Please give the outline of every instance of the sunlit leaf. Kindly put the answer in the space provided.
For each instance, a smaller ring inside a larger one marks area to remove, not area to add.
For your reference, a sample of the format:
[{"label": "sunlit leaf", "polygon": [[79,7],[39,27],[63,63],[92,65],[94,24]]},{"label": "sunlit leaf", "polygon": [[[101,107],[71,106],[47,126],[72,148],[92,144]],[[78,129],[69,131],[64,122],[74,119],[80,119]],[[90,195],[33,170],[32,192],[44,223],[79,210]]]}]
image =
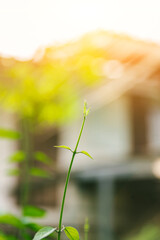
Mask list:
[{"label": "sunlit leaf", "polygon": [[8,224],[18,228],[22,228],[23,226],[22,222],[18,218],[11,214],[3,214],[5,215],[1,215],[0,218],[0,223],[4,224]]},{"label": "sunlit leaf", "polygon": [[30,171],[30,175],[33,176],[39,177],[46,178],[50,177],[50,174],[46,171],[39,168],[31,168]]},{"label": "sunlit leaf", "polygon": [[35,152],[34,155],[35,159],[39,161],[44,163],[49,164],[51,160],[45,153],[38,151],[39,152]]},{"label": "sunlit leaf", "polygon": [[71,148],[67,146],[63,145],[59,145],[61,146],[53,146],[57,148],[62,148],[70,150],[72,152]]},{"label": "sunlit leaf", "polygon": [[25,153],[22,151],[17,151],[17,152],[13,154],[10,158],[10,161],[13,162],[22,162],[25,158]]},{"label": "sunlit leaf", "polygon": [[90,109],[89,109],[87,110],[86,111],[86,117],[89,113]]},{"label": "sunlit leaf", "polygon": [[45,227],[39,230],[35,235],[33,239],[34,240],[39,240],[43,239],[48,236],[52,234],[52,233],[57,229],[49,226],[48,226],[46,227]]},{"label": "sunlit leaf", "polygon": [[16,131],[7,129],[2,129],[1,127],[0,132],[0,138],[16,139],[18,139],[20,138],[20,133]]},{"label": "sunlit leaf", "polygon": [[68,226],[69,227],[65,227],[64,231],[67,237],[71,240],[79,240],[79,234],[77,230],[75,228]]},{"label": "sunlit leaf", "polygon": [[89,153],[85,151],[80,151],[82,152],[78,152],[84,154],[92,159],[93,159]]},{"label": "sunlit leaf", "polygon": [[46,213],[45,210],[42,209],[34,206],[25,206],[23,209],[23,214],[24,216],[33,217],[43,217],[45,214]]}]

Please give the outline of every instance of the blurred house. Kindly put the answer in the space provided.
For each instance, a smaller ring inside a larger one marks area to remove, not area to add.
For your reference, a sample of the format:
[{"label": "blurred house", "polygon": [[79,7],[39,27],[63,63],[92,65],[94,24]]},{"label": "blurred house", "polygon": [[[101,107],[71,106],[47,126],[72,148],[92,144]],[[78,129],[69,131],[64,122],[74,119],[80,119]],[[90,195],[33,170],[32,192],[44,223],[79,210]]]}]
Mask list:
[{"label": "blurred house", "polygon": [[[159,161],[160,147],[160,127],[159,123],[160,117],[160,46],[147,42],[137,40],[124,36],[102,32],[90,34],[87,39],[89,45],[94,44],[105,56],[105,52],[107,56],[107,60],[100,66],[103,73],[103,78],[100,84],[94,86],[86,89],[82,88],[80,90],[81,99],[86,99],[91,110],[85,125],[84,132],[80,143],[79,150],[85,150],[93,156],[94,160],[89,159],[83,155],[77,155],[74,163],[70,186],[68,190],[64,215],[64,223],[78,225],[81,232],[83,232],[84,217],[88,217],[91,226],[90,231],[90,237],[94,240],[98,239],[103,240],[107,239],[112,240],[124,239],[129,234],[135,231],[145,224],[152,222],[159,223],[160,209],[159,205],[160,197],[160,165]],[[35,184],[36,193],[32,201],[42,206],[47,206],[49,210],[45,223],[58,223],[60,203],[62,195],[64,183],[64,177],[70,161],[71,153],[65,150],[58,150],[48,152],[49,156],[56,159],[55,164],[56,169],[55,174],[52,180],[44,181],[40,181]],[[77,138],[82,119],[80,118],[69,123],[59,129],[51,129],[45,130],[45,136],[43,133],[35,135],[35,146],[36,150],[42,149],[45,152],[54,145],[60,145],[64,144],[74,148]],[[49,49],[44,57],[51,57],[52,49]],[[93,67],[101,62],[99,55],[97,61],[94,61]]]},{"label": "blurred house", "polygon": [[[160,211],[159,203],[160,199],[160,184],[159,180],[160,172],[159,164],[160,144],[160,84],[159,80],[160,74],[160,47],[154,44],[131,39],[121,36],[116,38],[109,36],[106,45],[106,50],[112,58],[104,65],[104,70],[111,80],[96,88],[84,96],[91,108],[91,112],[87,120],[86,126],[79,149],[88,151],[93,156],[94,160],[88,159],[82,155],[77,156],[74,164],[73,185],[73,192],[68,193],[68,204],[66,210],[66,223],[71,217],[71,223],[82,224],[86,215],[88,217],[91,225],[91,239],[119,239],[130,233],[135,231],[145,224],[154,222],[159,219]],[[78,121],[61,130],[59,144],[65,144],[73,148],[75,144],[78,133],[81,123]],[[66,159],[70,159],[70,153],[60,150],[59,155],[59,169],[66,169],[69,163]]]}]

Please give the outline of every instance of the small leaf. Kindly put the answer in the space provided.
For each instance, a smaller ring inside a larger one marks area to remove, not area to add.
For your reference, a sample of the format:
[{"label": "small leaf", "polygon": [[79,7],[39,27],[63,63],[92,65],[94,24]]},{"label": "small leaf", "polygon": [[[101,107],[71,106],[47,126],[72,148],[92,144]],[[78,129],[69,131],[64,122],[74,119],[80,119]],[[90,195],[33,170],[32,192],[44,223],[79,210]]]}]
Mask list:
[{"label": "small leaf", "polygon": [[16,131],[7,129],[0,129],[0,138],[4,138],[15,139],[19,139],[20,137],[20,133]]},{"label": "small leaf", "polygon": [[23,226],[22,222],[16,217],[14,215],[10,214],[3,214],[5,215],[1,215],[0,218],[0,223],[4,224],[8,224],[18,228],[22,228]]},{"label": "small leaf", "polygon": [[65,227],[64,231],[67,237],[71,240],[79,240],[79,234],[77,230],[75,228],[68,226],[69,227]]},{"label": "small leaf", "polygon": [[46,178],[50,177],[49,173],[46,171],[39,168],[31,168],[30,171],[30,175],[32,176]]},{"label": "small leaf", "polygon": [[35,235],[33,239],[34,240],[39,240],[43,239],[48,236],[52,234],[52,233],[57,229],[49,226],[48,226],[46,227],[45,227],[39,230]]},{"label": "small leaf", "polygon": [[87,109],[86,112],[86,116],[89,114],[90,110],[91,109]]},{"label": "small leaf", "polygon": [[45,153],[38,151],[34,153],[34,155],[35,159],[39,161],[44,163],[49,164],[51,160]]},{"label": "small leaf", "polygon": [[46,213],[45,210],[42,209],[34,206],[25,206],[23,209],[23,215],[29,217],[43,217],[45,214]]},{"label": "small leaf", "polygon": [[63,145],[59,145],[61,146],[53,146],[57,148],[62,148],[70,150],[72,152],[73,152],[70,147]]},{"label": "small leaf", "polygon": [[85,151],[80,151],[82,152],[78,152],[84,154],[92,159],[93,159],[89,153]]},{"label": "small leaf", "polygon": [[22,151],[17,151],[17,152],[13,154],[10,158],[10,161],[13,162],[22,162],[25,158],[25,153]]}]

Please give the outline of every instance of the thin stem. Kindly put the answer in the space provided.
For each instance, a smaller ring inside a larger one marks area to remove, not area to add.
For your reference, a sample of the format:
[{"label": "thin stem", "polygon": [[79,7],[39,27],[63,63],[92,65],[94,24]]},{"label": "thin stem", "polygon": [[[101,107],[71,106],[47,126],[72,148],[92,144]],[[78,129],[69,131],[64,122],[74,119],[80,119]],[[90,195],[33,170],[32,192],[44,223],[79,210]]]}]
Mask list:
[{"label": "thin stem", "polygon": [[88,231],[85,231],[85,240],[88,240]]},{"label": "thin stem", "polygon": [[85,221],[84,228],[85,238],[83,239],[88,240],[88,236],[89,228],[88,219],[87,217]]},{"label": "thin stem", "polygon": [[75,151],[74,149],[70,164],[69,169],[67,175],[65,186],[63,196],[61,207],[60,217],[59,222],[58,240],[60,240],[61,236],[61,234],[62,221],[64,206],[66,194],[69,181],[70,176],[73,163],[76,153],[76,151],[78,147],[82,133],[84,127],[85,119],[86,121],[86,117],[84,114],[84,116],[81,128],[78,139],[76,144]]}]

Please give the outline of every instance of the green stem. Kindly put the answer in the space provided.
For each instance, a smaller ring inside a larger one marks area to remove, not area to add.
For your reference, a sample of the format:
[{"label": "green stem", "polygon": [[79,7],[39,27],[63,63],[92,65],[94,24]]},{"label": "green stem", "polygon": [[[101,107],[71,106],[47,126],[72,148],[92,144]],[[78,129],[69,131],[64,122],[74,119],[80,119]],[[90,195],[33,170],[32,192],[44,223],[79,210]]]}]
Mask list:
[{"label": "green stem", "polygon": [[88,240],[88,231],[85,231],[85,240]]},{"label": "green stem", "polygon": [[61,236],[62,221],[64,206],[66,194],[69,181],[70,176],[73,163],[76,153],[76,151],[78,147],[82,133],[84,127],[85,119],[86,121],[86,116],[84,115],[83,121],[79,135],[76,145],[75,149],[74,149],[70,164],[69,169],[67,175],[65,186],[63,196],[61,207],[60,217],[59,222],[58,240],[60,240]]},{"label": "green stem", "polygon": [[88,219],[87,217],[85,221],[84,228],[85,238],[83,239],[88,240],[88,236],[89,228]]}]

